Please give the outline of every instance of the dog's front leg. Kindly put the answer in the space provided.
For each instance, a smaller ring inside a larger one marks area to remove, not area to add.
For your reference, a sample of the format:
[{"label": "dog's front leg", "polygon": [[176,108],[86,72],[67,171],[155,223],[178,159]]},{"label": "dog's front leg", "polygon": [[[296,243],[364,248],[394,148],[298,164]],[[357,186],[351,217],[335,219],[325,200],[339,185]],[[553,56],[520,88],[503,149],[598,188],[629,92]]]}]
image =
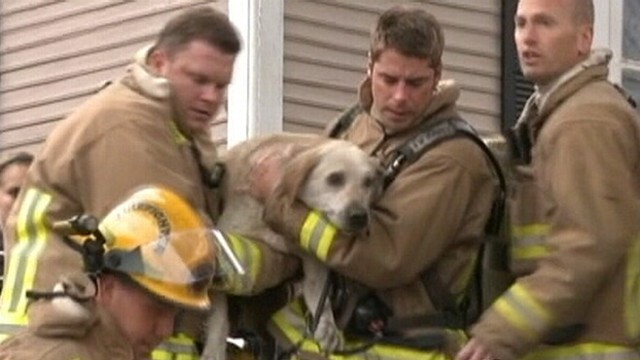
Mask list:
[{"label": "dog's front leg", "polygon": [[226,293],[218,292],[214,292],[211,300],[212,304],[212,309],[208,320],[205,347],[201,359],[204,360],[226,360],[226,342],[230,329],[228,314],[228,306]]},{"label": "dog's front leg", "polygon": [[336,324],[329,297],[325,296],[324,303],[320,305],[320,314],[315,314],[318,309],[318,305],[322,299],[329,272],[325,265],[314,259],[306,258],[303,261],[304,276],[303,283],[303,294],[307,307],[312,314],[312,318],[315,319],[319,316],[319,320],[316,328],[313,334],[315,340],[319,342],[322,347],[325,351],[331,352],[342,347],[343,343],[341,334]]}]

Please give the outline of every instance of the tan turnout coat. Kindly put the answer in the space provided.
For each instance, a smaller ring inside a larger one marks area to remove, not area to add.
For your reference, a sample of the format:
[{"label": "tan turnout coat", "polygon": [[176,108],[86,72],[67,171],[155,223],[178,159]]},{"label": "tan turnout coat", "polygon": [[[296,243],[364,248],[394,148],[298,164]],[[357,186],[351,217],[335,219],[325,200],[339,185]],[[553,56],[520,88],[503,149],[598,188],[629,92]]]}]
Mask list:
[{"label": "tan turnout coat", "polygon": [[[472,330],[472,335],[488,345],[494,355],[501,360],[515,359],[533,349],[550,328],[581,324],[586,328],[569,346],[584,343],[591,343],[630,346],[626,349],[610,350],[607,355],[617,359],[639,359],[640,355],[637,350],[640,340],[640,289],[637,284],[640,277],[640,132],[638,114],[607,80],[607,53],[594,53],[591,58],[562,77],[549,91],[534,94],[519,122],[533,142],[531,164],[519,166],[515,171],[516,181],[512,203],[516,253],[529,254],[528,261],[522,262],[515,268],[523,275],[512,288],[490,308]],[[594,355],[599,352],[608,353],[598,347],[575,349],[546,357],[557,358]],[[536,351],[553,351],[553,347],[538,347]]]},{"label": "tan turnout coat", "polygon": [[[103,89],[77,109],[57,126],[48,138],[30,170],[4,235],[8,257],[4,289],[0,309],[0,333],[13,333],[27,323],[27,300],[24,291],[32,289],[48,292],[62,275],[83,271],[80,254],[64,243],[60,234],[52,230],[51,224],[81,214],[89,214],[101,219],[113,207],[140,186],[158,184],[173,189],[190,203],[215,220],[220,209],[218,195],[203,184],[197,160],[191,147],[197,147],[203,168],[211,169],[217,158],[216,150],[208,131],[187,137],[179,129],[179,122],[172,106],[167,81],[151,75],[141,63],[134,63],[129,68],[125,76]],[[263,249],[262,261],[267,264],[253,285],[254,292],[272,285],[274,280],[284,276],[277,274],[284,266],[283,256],[267,250],[263,245],[255,244]],[[199,313],[195,320],[178,326],[176,330],[193,334],[199,331],[204,319]]]},{"label": "tan turnout coat", "polygon": [[[338,234],[329,248],[326,263],[335,270],[373,289],[398,317],[433,314],[435,310],[419,276],[428,269],[433,269],[451,292],[458,295],[467,283],[489,214],[496,187],[491,168],[481,149],[469,139],[457,138],[440,143],[402,170],[375,206],[367,233],[360,237]],[[389,135],[378,121],[369,114],[372,101],[369,81],[365,81],[360,88],[360,104],[365,111],[358,115],[351,126],[342,137],[358,145],[367,152],[385,162],[389,160],[391,152],[414,136],[420,123],[405,131]],[[273,226],[293,238],[297,238],[309,210],[299,203],[290,208],[275,198],[268,202],[265,216]],[[431,104],[420,118],[430,122],[437,122],[457,115],[456,104],[460,89],[451,81],[440,82]]]}]

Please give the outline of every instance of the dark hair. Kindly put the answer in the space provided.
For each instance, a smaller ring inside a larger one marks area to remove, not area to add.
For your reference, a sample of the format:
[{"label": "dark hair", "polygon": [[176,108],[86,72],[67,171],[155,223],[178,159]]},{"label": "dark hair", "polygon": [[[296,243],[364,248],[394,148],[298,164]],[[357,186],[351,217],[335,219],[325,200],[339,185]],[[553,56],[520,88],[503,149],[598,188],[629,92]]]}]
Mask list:
[{"label": "dark hair", "polygon": [[407,56],[428,59],[432,68],[440,68],[444,46],[444,36],[440,24],[434,16],[421,9],[416,9],[399,6],[395,6],[384,12],[379,18],[371,34],[370,45],[370,59],[374,63],[386,48],[392,48]]},{"label": "dark hair", "polygon": [[202,40],[228,54],[235,55],[239,52],[241,47],[240,38],[235,28],[226,15],[209,6],[202,6],[187,10],[169,20],[159,34],[155,44],[155,48],[161,48],[166,50],[169,55],[173,55],[194,40]]},{"label": "dark hair", "polygon": [[0,164],[0,175],[10,166],[15,164],[28,166],[32,163],[34,159],[33,155],[27,152],[22,151],[14,154],[3,160]]}]

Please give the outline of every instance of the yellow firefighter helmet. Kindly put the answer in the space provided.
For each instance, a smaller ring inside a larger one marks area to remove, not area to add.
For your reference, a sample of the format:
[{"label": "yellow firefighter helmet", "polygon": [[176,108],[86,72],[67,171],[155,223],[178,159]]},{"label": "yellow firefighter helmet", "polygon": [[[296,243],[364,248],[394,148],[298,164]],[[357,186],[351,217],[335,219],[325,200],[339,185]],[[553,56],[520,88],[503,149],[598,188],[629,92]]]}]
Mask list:
[{"label": "yellow firefighter helmet", "polygon": [[163,299],[181,307],[196,309],[207,309],[210,305],[207,291],[214,275],[216,250],[211,233],[200,214],[178,195],[166,188],[155,186],[150,186],[138,190],[111,211],[100,223],[99,229],[105,240],[105,250],[103,262],[104,269],[126,274],[140,286]]}]

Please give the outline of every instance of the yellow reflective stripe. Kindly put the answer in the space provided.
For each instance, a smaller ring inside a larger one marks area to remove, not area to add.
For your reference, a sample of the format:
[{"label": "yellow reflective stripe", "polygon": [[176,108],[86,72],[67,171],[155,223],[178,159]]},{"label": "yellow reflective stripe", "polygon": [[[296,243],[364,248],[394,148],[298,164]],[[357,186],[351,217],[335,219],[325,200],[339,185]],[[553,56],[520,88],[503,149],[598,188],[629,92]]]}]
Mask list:
[{"label": "yellow reflective stripe", "polygon": [[542,333],[551,320],[551,316],[528,292],[521,284],[515,284],[502,296],[493,305],[497,312],[501,314],[505,319],[531,339],[535,339],[538,335]]},{"label": "yellow reflective stripe", "polygon": [[517,260],[529,260],[538,259],[546,256],[549,252],[548,248],[544,245],[524,247],[516,246],[514,245],[511,250],[512,259]]},{"label": "yellow reflective stripe", "polygon": [[151,355],[151,359],[154,360],[173,360],[173,354],[165,350],[155,349],[152,353]]},{"label": "yellow reflective stripe", "polygon": [[252,290],[255,286],[262,264],[262,254],[259,247],[249,239],[234,235],[230,235],[232,246],[234,250],[241,262],[247,274],[241,277],[243,289],[248,289],[244,291]]},{"label": "yellow reflective stripe", "polygon": [[540,258],[546,256],[548,253],[548,249],[546,245],[546,237],[550,231],[550,226],[546,224],[529,224],[531,225],[519,226],[513,226],[512,231],[513,239],[511,249],[511,255],[513,260],[531,260]]},{"label": "yellow reflective stripe", "polygon": [[51,201],[51,196],[31,187],[27,192],[20,207],[16,224],[17,236],[17,241],[11,252],[8,264],[8,269],[0,303],[0,322],[11,324],[27,324],[26,310],[27,306],[26,290],[34,287],[39,257],[46,244],[47,232],[44,222],[44,214]]},{"label": "yellow reflective stripe", "polygon": [[[374,354],[383,359],[412,360],[416,359],[425,360],[452,360],[449,356],[440,351],[420,351],[409,348],[396,346],[382,345],[375,345],[366,352],[368,354]],[[366,358],[370,358],[369,356],[365,356]]]},{"label": "yellow reflective stripe", "polygon": [[640,236],[637,236],[633,242],[631,251],[628,254],[626,279],[624,303],[625,319],[626,331],[629,338],[636,339],[640,338]]},{"label": "yellow reflective stripe", "polygon": [[315,353],[321,353],[322,351],[319,344],[306,336],[306,326],[300,299],[298,298],[274,314],[271,319],[275,326],[279,328],[286,337],[289,342],[288,347],[299,346],[299,350]]},{"label": "yellow reflective stripe", "polygon": [[197,354],[178,354],[175,358],[175,360],[197,360],[199,359],[199,355]]},{"label": "yellow reflective stripe", "polygon": [[318,213],[312,210],[306,218],[303,224],[300,234],[300,240],[301,246],[305,249],[309,249],[312,236],[320,217]]},{"label": "yellow reflective stripe", "polygon": [[[316,341],[309,337],[306,330],[307,328],[300,298],[298,298],[276,313],[271,319],[272,323],[284,334],[289,342],[288,347],[298,346],[299,351],[317,354],[322,354],[322,356],[330,360],[376,359],[385,360],[412,360],[416,359],[439,360],[450,360],[450,358],[442,352],[436,350],[432,351],[414,349],[406,347],[378,344],[374,345],[363,352],[350,355],[327,355],[322,351],[320,346]],[[350,341],[345,345],[345,349],[354,349],[360,347],[363,343]],[[456,333],[464,338],[460,340],[466,339],[465,333],[461,331]],[[294,359],[299,358],[294,355]]]},{"label": "yellow reflective stripe", "polygon": [[548,235],[550,228],[549,224],[527,224],[529,225],[515,226],[512,227],[512,235],[518,238],[529,238]]},{"label": "yellow reflective stripe", "polygon": [[194,340],[185,334],[179,333],[167,339],[156,348],[152,353],[152,360],[195,360],[199,359],[198,351]]},{"label": "yellow reflective stripe", "polygon": [[326,220],[318,211],[311,211],[303,223],[300,233],[300,241],[302,248],[313,254],[315,254],[320,260],[325,261],[328,255],[329,250],[337,234],[337,228]]},{"label": "yellow reflective stripe", "polygon": [[601,343],[580,343],[580,344],[561,346],[554,346],[534,351],[525,356],[523,360],[640,360],[640,353],[637,349],[616,345]]},{"label": "yellow reflective stripe", "polygon": [[223,255],[219,256],[223,274],[224,282],[219,289],[229,293],[240,295],[246,295],[252,293],[255,287],[263,261],[261,249],[251,240],[237,235],[233,235],[226,233],[222,233],[242,267],[245,271],[244,275],[237,272],[229,260]]}]

